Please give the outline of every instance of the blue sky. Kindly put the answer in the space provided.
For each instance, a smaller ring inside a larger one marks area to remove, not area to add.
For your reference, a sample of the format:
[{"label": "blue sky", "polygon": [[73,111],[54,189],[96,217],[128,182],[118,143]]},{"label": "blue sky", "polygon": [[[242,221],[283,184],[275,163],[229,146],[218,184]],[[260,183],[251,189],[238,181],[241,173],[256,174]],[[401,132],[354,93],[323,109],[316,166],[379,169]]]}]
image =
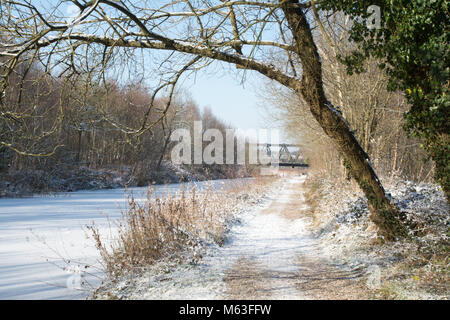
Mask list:
[{"label": "blue sky", "polygon": [[235,127],[244,129],[255,128],[262,128],[266,127],[262,110],[258,105],[261,101],[256,94],[258,87],[263,85],[261,78],[246,74],[247,78],[244,84],[240,84],[240,77],[230,74],[226,70],[213,74],[203,71],[199,71],[196,76],[185,80],[183,85],[202,109],[208,105],[216,116]]}]

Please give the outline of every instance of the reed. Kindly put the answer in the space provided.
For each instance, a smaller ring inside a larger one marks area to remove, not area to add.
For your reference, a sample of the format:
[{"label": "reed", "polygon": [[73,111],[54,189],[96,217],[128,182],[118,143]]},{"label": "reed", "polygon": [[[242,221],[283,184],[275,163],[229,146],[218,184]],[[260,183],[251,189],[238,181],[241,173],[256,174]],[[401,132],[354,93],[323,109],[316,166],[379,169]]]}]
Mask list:
[{"label": "reed", "polygon": [[173,259],[185,256],[192,256],[203,243],[215,243],[221,245],[225,242],[226,232],[229,217],[246,203],[253,202],[262,195],[264,190],[273,180],[272,178],[257,178],[250,181],[245,180],[234,183],[232,187],[218,189],[210,187],[199,191],[194,187],[187,191],[184,186],[178,194],[161,196],[154,193],[152,187],[148,189],[146,201],[138,201],[132,194],[128,196],[128,204],[126,209],[122,211],[122,217],[117,223],[116,237],[107,246],[98,227],[93,225],[89,227],[91,235],[100,254],[102,262],[108,276],[115,278],[127,272],[138,271],[162,259]]}]

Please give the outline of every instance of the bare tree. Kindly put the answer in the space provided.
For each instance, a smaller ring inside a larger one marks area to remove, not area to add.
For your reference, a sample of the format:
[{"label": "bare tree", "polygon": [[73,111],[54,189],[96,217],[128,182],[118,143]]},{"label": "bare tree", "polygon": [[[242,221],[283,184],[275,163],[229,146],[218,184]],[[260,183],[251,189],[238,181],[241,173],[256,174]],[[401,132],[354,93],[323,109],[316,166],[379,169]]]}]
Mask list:
[{"label": "bare tree", "polygon": [[[352,175],[366,195],[372,212],[372,219],[380,229],[380,233],[389,239],[404,233],[399,212],[388,198],[371,165],[367,154],[355,138],[348,124],[334,105],[327,99],[323,87],[321,60],[312,33],[311,20],[316,9],[313,1],[284,0],[276,1],[232,1],[178,0],[163,3],[144,1],[115,1],[111,0],[71,1],[80,11],[75,17],[67,17],[67,1],[61,1],[45,9],[29,0],[8,1],[2,0],[0,32],[15,41],[9,44],[2,44],[1,56],[5,58],[2,89],[6,87],[8,78],[16,64],[23,60],[36,59],[42,62],[48,70],[65,74],[96,71],[105,75],[106,66],[115,64],[118,69],[125,65],[117,66],[118,60],[132,61],[135,68],[137,59],[144,59],[143,49],[150,52],[165,51],[163,55],[152,54],[151,59],[161,58],[157,68],[164,82],[160,88],[173,88],[182,74],[202,64],[206,65],[215,60],[233,64],[244,70],[252,70],[298,93],[309,106],[310,112],[344,157]],[[139,134],[151,126],[146,112],[138,129],[121,128]],[[277,68],[271,62],[274,56],[281,57],[287,62],[285,68]],[[301,71],[297,69],[292,59],[300,59]],[[138,65],[144,69],[146,63]]]},{"label": "bare tree", "polygon": [[[349,123],[362,147],[370,156],[377,172],[384,178],[396,176],[416,181],[425,181],[432,176],[432,163],[423,161],[425,154],[421,149],[417,139],[408,136],[401,127],[405,124],[403,114],[409,109],[402,92],[391,92],[386,89],[388,79],[384,71],[378,68],[374,59],[368,60],[364,66],[368,71],[364,73],[349,75],[345,66],[338,60],[338,54],[345,55],[353,49],[353,44],[348,41],[349,36],[350,20],[341,14],[335,14],[329,17],[322,15],[321,32],[315,32],[314,37],[321,57],[324,88],[328,99],[335,105],[339,106],[343,116]],[[302,150],[308,158],[312,168],[338,179],[347,178],[347,170],[339,161],[341,157],[309,112],[309,107],[295,94],[273,83],[267,83],[261,91],[263,101],[269,104],[265,106],[270,121],[278,121],[285,127],[289,137],[302,145]]]}]

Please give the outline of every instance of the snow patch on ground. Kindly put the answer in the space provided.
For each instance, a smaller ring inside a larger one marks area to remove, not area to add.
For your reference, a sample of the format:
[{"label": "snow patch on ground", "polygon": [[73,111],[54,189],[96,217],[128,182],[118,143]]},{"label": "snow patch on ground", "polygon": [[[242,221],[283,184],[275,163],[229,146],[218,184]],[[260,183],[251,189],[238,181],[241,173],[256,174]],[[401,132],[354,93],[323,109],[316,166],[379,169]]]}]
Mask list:
[{"label": "snow patch on ground", "polygon": [[[287,202],[292,193],[288,191],[284,193],[282,189],[294,182],[303,181],[305,177],[294,177],[284,182],[283,187],[277,186],[265,197],[263,201],[250,208],[243,208],[231,221],[228,239],[222,247],[211,245],[203,251],[203,259],[196,265],[185,263],[175,265],[168,262],[162,262],[149,268],[143,275],[136,277],[123,278],[100,289],[94,298],[143,299],[223,299],[230,297],[230,286],[226,279],[241,273],[240,268],[246,268],[252,266],[258,270],[248,276],[253,276],[262,272],[268,272],[272,275],[270,279],[270,294],[275,294],[274,299],[301,299],[306,297],[293,285],[287,285],[286,277],[294,277],[298,267],[292,260],[300,255],[309,254],[316,249],[314,239],[308,229],[310,223],[309,218],[288,219],[276,213],[261,213],[275,200],[280,203]],[[281,194],[282,198],[277,197]]]},{"label": "snow patch on ground", "polygon": [[[407,216],[410,221],[417,223],[422,234],[413,237],[411,241],[403,240],[382,245],[377,242],[376,228],[369,218],[369,212],[365,197],[360,193],[355,191],[347,185],[338,186],[326,180],[321,180],[320,194],[314,214],[314,219],[318,229],[317,234],[322,254],[333,261],[347,264],[353,267],[360,267],[380,271],[380,285],[375,289],[382,289],[383,285],[389,283],[390,290],[395,291],[395,297],[403,299],[448,299],[450,290],[448,282],[442,290],[435,292],[421,283],[422,274],[427,272],[419,268],[408,270],[399,270],[400,263],[411,264],[408,259],[415,262],[423,257],[418,253],[422,248],[430,249],[430,257],[439,245],[449,248],[448,232],[450,224],[449,208],[444,195],[437,185],[422,183],[417,184],[410,181],[395,180],[386,186],[394,201]],[[448,259],[447,255],[447,266],[438,266],[444,277],[449,278]],[[423,269],[435,267],[425,259]],[[395,278],[401,278],[398,282]]]}]

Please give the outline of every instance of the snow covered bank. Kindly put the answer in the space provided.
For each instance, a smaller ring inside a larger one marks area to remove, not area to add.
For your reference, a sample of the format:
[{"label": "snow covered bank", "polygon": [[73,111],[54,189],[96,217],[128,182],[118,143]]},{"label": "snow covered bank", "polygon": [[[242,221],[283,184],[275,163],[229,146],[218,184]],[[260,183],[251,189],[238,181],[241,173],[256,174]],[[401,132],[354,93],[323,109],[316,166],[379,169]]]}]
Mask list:
[{"label": "snow covered bank", "polygon": [[0,197],[10,197],[27,196],[40,193],[69,192],[84,190],[113,189],[117,188],[143,186],[155,184],[161,184],[176,183],[186,181],[200,181],[231,178],[248,177],[249,174],[244,166],[233,166],[226,172],[222,167],[214,166],[203,167],[199,166],[175,165],[170,161],[164,160],[156,170],[156,163],[148,163],[140,165],[133,169],[131,166],[122,166],[94,169],[82,166],[57,166],[51,169],[37,170],[26,169],[0,174]]},{"label": "snow covered bank", "polygon": [[[308,207],[305,203],[303,186],[304,176],[295,176],[283,180],[281,185],[275,185],[250,206],[246,205],[237,208],[232,216],[228,238],[222,247],[213,243],[204,247],[201,253],[204,257],[196,261],[163,261],[148,268],[141,275],[133,274],[122,277],[99,288],[93,297],[97,299],[280,299],[343,298],[363,295],[355,287],[362,275],[361,270],[330,264],[321,254],[317,241],[311,231],[311,218],[306,214]],[[356,292],[346,292],[346,296],[340,296],[344,287]],[[328,292],[332,285],[336,292]],[[316,288],[321,288],[319,293]]]},{"label": "snow covered bank", "polygon": [[407,214],[409,220],[417,225],[415,234],[411,234],[411,239],[383,244],[377,239],[376,228],[369,219],[369,213],[365,199],[361,193],[352,188],[350,184],[337,185],[332,181],[311,177],[307,184],[309,188],[308,196],[313,208],[313,215],[322,252],[331,259],[339,263],[345,263],[355,267],[359,266],[373,272],[372,280],[373,298],[414,299],[448,299],[450,291],[449,272],[449,241],[448,234],[450,221],[449,208],[444,195],[438,186],[431,184],[418,184],[408,181],[396,180],[389,184],[385,183],[387,190],[401,210]]},{"label": "snow covered bank", "polygon": [[[207,238],[201,237],[192,243],[193,247],[189,247],[177,257],[171,256],[153,264],[147,265],[145,269],[125,274],[117,279],[112,279],[96,291],[93,298],[100,299],[198,299],[217,299],[225,287],[223,280],[223,270],[232,262],[233,252],[228,252],[229,245],[235,243],[235,231],[244,224],[243,219],[251,219],[257,209],[266,206],[269,194],[280,187],[279,182],[271,186],[270,191],[266,188],[255,188],[250,185],[244,191],[237,194],[230,194],[228,200],[224,198],[217,209],[226,212],[223,222],[225,228],[224,239],[220,241],[211,241]],[[251,249],[251,244],[247,242],[244,246]],[[240,230],[245,237],[248,230]]]}]

